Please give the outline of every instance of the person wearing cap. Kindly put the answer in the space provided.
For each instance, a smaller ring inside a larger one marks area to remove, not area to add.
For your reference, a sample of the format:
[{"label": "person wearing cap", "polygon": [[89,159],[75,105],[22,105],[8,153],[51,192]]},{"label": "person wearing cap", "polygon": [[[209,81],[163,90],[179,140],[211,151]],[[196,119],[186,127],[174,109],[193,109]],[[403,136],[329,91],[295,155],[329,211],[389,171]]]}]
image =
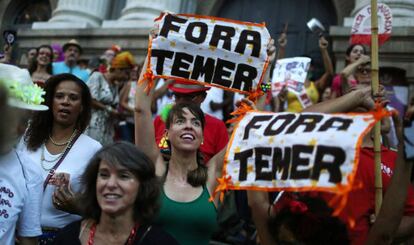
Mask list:
[{"label": "person wearing cap", "polygon": [[6,100],[3,92],[1,101],[0,101],[2,109],[1,113],[3,122],[7,122],[7,129],[5,124],[1,126],[0,165],[0,198],[1,202],[0,217],[0,244],[5,245],[14,244],[16,235],[20,241],[19,244],[37,244],[37,237],[42,234],[40,222],[42,195],[42,186],[43,182],[40,168],[32,162],[28,155],[16,146],[19,140],[24,131],[18,129],[26,127],[21,125],[27,123],[27,119],[28,111],[41,111],[48,110],[47,106],[42,105],[44,91],[32,82],[28,71],[11,65],[0,64],[0,85],[6,88],[8,97],[6,106],[4,103]]},{"label": "person wearing cap", "polygon": [[[205,114],[205,119],[206,123],[204,133],[204,141],[200,148],[204,158],[204,162],[207,163],[210,158],[222,150],[226,145],[228,141],[228,136],[226,127],[224,122],[208,114]],[[200,85],[180,81],[176,81],[168,85],[168,88],[173,92],[175,99],[175,103],[193,103],[200,106],[206,97],[207,91],[211,88]],[[161,149],[163,151],[167,149],[166,145],[165,124],[167,113],[162,113],[154,119],[154,123],[156,142]]]},{"label": "person wearing cap", "polygon": [[61,74],[64,73],[68,73],[72,74],[76,76],[85,82],[88,81],[89,75],[89,73],[85,70],[80,68],[77,64],[77,62],[79,58],[82,53],[82,48],[79,44],[75,39],[73,39],[63,45],[64,59],[64,61],[60,62],[54,62],[53,65],[53,75]]},{"label": "person wearing cap", "polygon": [[107,73],[93,72],[87,83],[92,95],[92,117],[88,129],[86,130],[86,134],[98,141],[103,145],[107,145],[113,142],[114,132],[114,126],[116,121],[120,116],[117,110],[119,102],[119,93],[118,84],[121,82],[127,82],[129,79],[130,73],[132,69],[136,64],[135,60],[130,52],[121,52],[112,59],[111,67]]}]

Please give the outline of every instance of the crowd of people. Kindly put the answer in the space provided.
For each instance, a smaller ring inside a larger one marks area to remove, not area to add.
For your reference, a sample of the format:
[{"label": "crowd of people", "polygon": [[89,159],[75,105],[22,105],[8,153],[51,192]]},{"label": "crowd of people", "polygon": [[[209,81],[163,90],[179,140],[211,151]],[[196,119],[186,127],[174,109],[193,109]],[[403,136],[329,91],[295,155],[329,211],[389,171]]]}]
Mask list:
[{"label": "crowd of people", "polygon": [[[395,126],[394,134],[398,141],[396,149],[381,146],[384,202],[379,213],[375,215],[374,154],[372,132],[363,138],[356,178],[361,187],[350,191],[347,203],[339,215],[333,217],[332,194],[320,192],[302,193],[285,192],[273,193],[253,191],[237,191],[231,200],[222,204],[217,197],[210,203],[211,195],[217,187],[232,126],[225,124],[229,111],[243,103],[257,110],[270,110],[274,112],[320,112],[327,113],[372,111],[377,101],[386,106],[388,101],[383,86],[377,94],[372,94],[370,57],[362,44],[350,45],[346,52],[346,66],[335,76],[331,58],[328,51],[329,43],[322,35],[318,40],[323,63],[323,73],[319,78],[314,76],[315,64],[312,63],[303,87],[312,104],[305,108],[298,100],[297,96],[284,87],[279,95],[274,97],[269,93],[262,96],[256,104],[240,95],[235,96],[216,88],[180,81],[158,79],[151,90],[147,92],[146,61],[138,63],[132,54],[116,45],[109,48],[99,57],[92,58],[85,66],[80,59],[84,48],[74,39],[62,45],[42,45],[27,52],[28,67],[18,68],[7,54],[0,62],[0,113],[3,117],[0,123],[0,244],[181,244],[185,245],[208,244],[229,227],[219,222],[221,216],[233,212],[243,223],[235,233],[220,238],[231,244],[385,244],[414,241],[414,190],[410,179],[413,166],[404,157],[402,121],[411,122],[414,116],[414,103],[410,104],[404,117],[385,118],[381,129],[384,136]],[[282,33],[276,43],[272,40],[266,48],[271,67],[279,59],[284,58],[287,41],[286,34]],[[264,80],[269,83],[271,69],[267,69]],[[239,227],[237,221],[230,226]],[[10,52],[11,46],[4,50]]]}]

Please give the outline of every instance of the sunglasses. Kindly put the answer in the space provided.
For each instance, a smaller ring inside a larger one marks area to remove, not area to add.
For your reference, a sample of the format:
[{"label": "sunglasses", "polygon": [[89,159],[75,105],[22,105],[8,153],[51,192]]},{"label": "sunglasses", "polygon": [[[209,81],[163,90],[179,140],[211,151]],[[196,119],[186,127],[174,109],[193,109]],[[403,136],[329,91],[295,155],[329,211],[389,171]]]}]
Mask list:
[{"label": "sunglasses", "polygon": [[371,73],[371,68],[365,68],[361,67],[357,69],[358,72],[363,74],[366,73]]},{"label": "sunglasses", "polygon": [[202,95],[204,93],[193,93],[185,94],[177,93],[173,93],[173,95],[174,95],[176,99],[184,99],[190,101],[188,100],[192,100],[194,99],[198,96]]}]

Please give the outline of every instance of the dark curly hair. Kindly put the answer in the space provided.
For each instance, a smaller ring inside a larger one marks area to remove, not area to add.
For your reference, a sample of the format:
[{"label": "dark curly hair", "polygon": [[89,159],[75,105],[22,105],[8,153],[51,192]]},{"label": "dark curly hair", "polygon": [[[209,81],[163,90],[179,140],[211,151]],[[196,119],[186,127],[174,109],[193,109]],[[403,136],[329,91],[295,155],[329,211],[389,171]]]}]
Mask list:
[{"label": "dark curly hair", "polygon": [[346,225],[336,217],[332,217],[332,209],[328,207],[325,201],[318,197],[304,196],[300,196],[297,201],[306,205],[307,209],[305,212],[300,212],[292,210],[292,207],[287,206],[281,209],[274,217],[270,218],[268,225],[269,230],[277,244],[283,244],[283,241],[279,241],[278,236],[281,229],[283,227],[291,232],[298,243],[298,244],[311,245],[329,245],[333,244],[338,245],[346,245],[350,244],[347,233]]},{"label": "dark curly hair", "polygon": [[34,151],[38,149],[48,138],[53,126],[53,103],[56,87],[63,81],[71,81],[77,84],[81,89],[81,101],[83,109],[79,115],[76,127],[79,132],[83,132],[89,124],[91,116],[91,95],[88,87],[80,78],[68,73],[65,73],[53,76],[46,80],[44,89],[46,93],[45,96],[45,101],[42,103],[50,108],[46,111],[40,111],[34,112],[31,119],[24,139],[27,144],[27,149]]},{"label": "dark curly hair", "polygon": [[37,48],[36,47],[37,52],[36,59],[33,60],[33,62],[31,62],[28,68],[30,75],[32,75],[37,68],[38,63],[37,61],[37,57],[41,48],[46,48],[50,50],[51,54],[49,58],[50,58],[50,62],[47,66],[46,68],[47,74],[48,72],[51,76],[53,74],[52,71],[53,67],[52,69],[53,55],[54,55],[53,48],[49,45],[42,45]]},{"label": "dark curly hair", "polygon": [[129,170],[139,180],[139,187],[137,197],[134,206],[134,220],[143,224],[149,224],[158,212],[159,208],[159,204],[160,184],[158,179],[155,174],[155,166],[147,156],[133,144],[120,141],[104,147],[95,154],[90,161],[85,171],[81,177],[82,191],[79,199],[83,209],[83,217],[92,219],[99,222],[101,214],[101,209],[97,201],[96,184],[99,167],[102,160],[112,166],[122,166]]},{"label": "dark curly hair", "polygon": [[[169,129],[175,117],[182,117],[184,112],[182,111],[186,108],[201,122],[203,131],[205,126],[205,117],[203,112],[199,106],[193,103],[179,103],[174,105],[168,115],[166,123],[166,129]],[[204,163],[204,159],[203,155],[199,149],[197,151],[197,168],[188,172],[187,177],[187,182],[191,185],[195,187],[205,185],[208,176],[207,169]],[[171,147],[169,141],[167,141],[170,149]]]},{"label": "dark curly hair", "polygon": [[[362,44],[358,43],[354,43],[354,44],[349,45],[346,50],[345,52],[346,56],[350,56],[350,55],[352,51],[355,46],[361,46],[363,50],[363,54],[367,55],[365,54],[367,54],[367,50],[365,46]],[[348,63],[350,62],[346,61],[346,65],[350,64]]]}]

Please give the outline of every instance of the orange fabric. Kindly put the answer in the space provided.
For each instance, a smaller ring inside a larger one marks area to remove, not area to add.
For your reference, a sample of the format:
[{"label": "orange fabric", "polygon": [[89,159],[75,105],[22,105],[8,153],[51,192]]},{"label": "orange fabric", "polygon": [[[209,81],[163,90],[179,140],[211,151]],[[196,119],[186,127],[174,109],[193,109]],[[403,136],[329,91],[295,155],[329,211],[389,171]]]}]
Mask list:
[{"label": "orange fabric", "polygon": [[111,68],[121,69],[126,68],[133,68],[136,64],[134,58],[130,52],[125,51],[118,54],[114,57],[111,63]]},{"label": "orange fabric", "polygon": [[154,84],[154,79],[156,78],[153,73],[151,69],[151,50],[152,42],[152,38],[150,35],[149,39],[148,48],[148,54],[146,58],[148,59],[147,62],[147,67],[143,67],[143,69],[145,68],[146,70],[145,74],[144,74],[142,79],[138,81],[138,84],[140,84],[144,82],[145,79],[148,82],[146,87],[145,90],[145,91],[148,95],[150,91],[153,88]]},{"label": "orange fabric", "polygon": [[220,195],[219,199],[222,203],[224,199],[224,195],[225,191],[229,189],[229,185],[231,178],[230,176],[223,176],[225,177],[217,178],[218,183],[219,183],[217,187],[214,191],[214,192],[209,199],[210,202],[214,200],[217,193],[220,193]]}]

